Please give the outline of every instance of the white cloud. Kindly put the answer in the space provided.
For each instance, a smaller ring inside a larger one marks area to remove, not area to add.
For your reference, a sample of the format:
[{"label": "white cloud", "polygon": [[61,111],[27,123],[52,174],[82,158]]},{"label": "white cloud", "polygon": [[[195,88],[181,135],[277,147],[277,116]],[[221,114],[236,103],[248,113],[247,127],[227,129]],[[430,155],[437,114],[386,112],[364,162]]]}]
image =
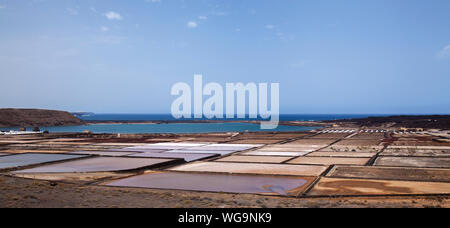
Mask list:
[{"label": "white cloud", "polygon": [[440,58],[445,58],[450,56],[450,45],[445,46],[442,50],[440,50],[437,55]]},{"label": "white cloud", "polygon": [[209,18],[206,16],[199,16],[198,19],[202,20],[206,20]]},{"label": "white cloud", "polygon": [[109,28],[107,26],[103,26],[99,29],[103,32],[105,32],[109,31]]},{"label": "white cloud", "polygon": [[187,27],[191,28],[195,28],[199,25],[194,21],[190,21],[187,23]]},{"label": "white cloud", "polygon": [[67,49],[59,50],[53,53],[54,56],[57,57],[66,57],[75,56],[79,54],[81,52],[77,49],[73,48],[71,48]]},{"label": "white cloud", "polygon": [[105,17],[110,20],[121,20],[123,19],[121,15],[120,14],[113,11],[108,11],[110,12],[105,13]]},{"label": "white cloud", "polygon": [[335,27],[339,25],[341,23],[338,21],[330,23],[327,25],[330,27]]},{"label": "white cloud", "polygon": [[91,43],[98,44],[106,44],[111,45],[120,44],[124,42],[127,38],[128,37],[118,36],[98,36],[100,37],[95,37]]},{"label": "white cloud", "polygon": [[225,16],[229,13],[222,11],[213,11],[212,10],[211,15],[218,16]]},{"label": "white cloud", "polygon": [[310,61],[306,60],[297,60],[299,61],[292,62],[290,65],[290,67],[295,68],[301,68],[305,67],[305,65]]},{"label": "white cloud", "polygon": [[78,10],[74,8],[68,8],[66,9],[69,14],[74,16],[78,15]]},{"label": "white cloud", "polygon": [[295,36],[293,35],[286,34],[282,32],[277,32],[275,35],[282,41],[291,41],[295,40]]},{"label": "white cloud", "polygon": [[146,2],[158,3],[162,1],[160,0],[146,0]]},{"label": "white cloud", "polygon": [[269,24],[265,26],[267,29],[273,29],[275,27],[273,25]]}]

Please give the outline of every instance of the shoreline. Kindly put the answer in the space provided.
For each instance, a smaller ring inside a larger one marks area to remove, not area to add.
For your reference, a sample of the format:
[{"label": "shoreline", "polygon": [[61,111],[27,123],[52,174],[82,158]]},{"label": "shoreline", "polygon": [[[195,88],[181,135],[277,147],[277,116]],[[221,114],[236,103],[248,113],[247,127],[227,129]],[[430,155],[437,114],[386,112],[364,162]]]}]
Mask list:
[{"label": "shoreline", "polygon": [[[328,126],[318,126],[321,125],[311,122],[281,122],[277,128],[269,130],[264,130],[259,128],[260,121],[208,121],[202,120],[204,121],[102,121],[88,122],[83,125],[71,126],[40,127],[40,130],[47,131],[51,133],[63,133],[116,134],[130,135],[163,134],[169,134],[173,135],[182,134],[192,134],[199,135],[206,134],[229,133],[256,133],[271,132],[275,133],[286,132],[314,132]],[[17,127],[15,128],[8,128],[0,129],[5,132],[14,131],[20,133]],[[228,125],[235,122],[237,125]],[[238,125],[239,124],[249,124],[247,125]],[[176,125],[180,123],[180,127]],[[217,126],[214,124],[220,124]]]},{"label": "shoreline", "polygon": [[[397,116],[379,116],[363,118],[356,118],[328,120],[312,120],[308,121],[286,120],[280,120],[278,124],[282,126],[293,126],[316,127],[329,128],[336,127],[376,128],[391,128],[395,129],[408,128],[412,129],[416,128],[431,129],[441,129],[445,130],[450,129],[450,115],[399,115]],[[52,127],[63,127],[80,126],[99,125],[144,124],[179,124],[183,123],[188,124],[202,124],[225,123],[238,123],[259,124],[267,120],[254,119],[256,120],[242,119],[215,119],[211,120],[205,119],[193,119],[171,120],[91,120],[77,119],[81,122],[79,124],[60,122],[59,123],[57,118],[52,120],[58,122],[53,125],[48,125],[36,123],[29,123],[21,125],[22,126],[6,124],[7,119],[3,119],[3,124],[0,120],[0,128],[8,129],[21,127],[32,128],[36,126],[43,128]]]}]

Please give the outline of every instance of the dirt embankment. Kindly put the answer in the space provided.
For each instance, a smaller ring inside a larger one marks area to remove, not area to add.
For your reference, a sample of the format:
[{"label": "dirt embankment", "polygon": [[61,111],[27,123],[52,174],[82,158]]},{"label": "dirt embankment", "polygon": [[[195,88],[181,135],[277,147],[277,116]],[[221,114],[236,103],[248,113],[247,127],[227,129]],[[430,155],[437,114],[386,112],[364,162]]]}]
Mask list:
[{"label": "dirt embankment", "polygon": [[0,109],[0,127],[18,127],[41,126],[62,126],[81,125],[85,123],[71,114],[67,112],[63,111],[47,110],[35,109]]}]

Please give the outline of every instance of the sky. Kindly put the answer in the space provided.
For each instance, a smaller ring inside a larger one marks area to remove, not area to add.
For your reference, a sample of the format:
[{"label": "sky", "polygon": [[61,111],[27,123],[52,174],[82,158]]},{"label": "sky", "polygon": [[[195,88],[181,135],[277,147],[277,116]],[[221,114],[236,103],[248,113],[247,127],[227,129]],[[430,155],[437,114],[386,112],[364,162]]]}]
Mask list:
[{"label": "sky", "polygon": [[0,0],[0,107],[57,109],[71,111],[86,111],[100,113],[169,113],[171,104],[176,98],[169,93],[172,85],[180,81],[193,85],[193,74],[202,74],[205,82],[229,83],[238,82],[255,82],[280,83],[280,114],[326,114],[330,113],[363,114],[450,114],[450,1],[446,0],[270,0],[40,0]]}]

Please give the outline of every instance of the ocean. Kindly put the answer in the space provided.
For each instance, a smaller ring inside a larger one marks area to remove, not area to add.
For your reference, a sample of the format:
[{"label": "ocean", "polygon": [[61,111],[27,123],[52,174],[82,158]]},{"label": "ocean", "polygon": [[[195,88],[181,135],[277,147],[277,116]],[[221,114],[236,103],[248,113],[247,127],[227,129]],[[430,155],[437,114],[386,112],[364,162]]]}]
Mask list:
[{"label": "ocean", "polygon": [[[86,130],[96,133],[113,133],[134,134],[157,133],[201,133],[224,132],[242,132],[246,131],[250,132],[267,131],[289,132],[296,131],[307,131],[320,128],[318,127],[292,126],[279,125],[276,129],[270,130],[261,130],[259,124],[245,123],[230,123],[178,123],[156,124],[148,124],[144,123],[140,124],[94,124],[78,126],[72,126],[50,127],[41,126],[40,130],[46,130],[50,132],[82,132]],[[90,114],[77,117],[87,121],[167,121],[176,120],[169,114]],[[376,115],[347,115],[343,114],[321,115],[285,115],[280,115],[280,121],[314,121],[357,118],[363,118]],[[0,128],[1,131],[18,130],[18,128]],[[251,120],[247,118],[245,119],[232,119],[235,120]]]},{"label": "ocean", "polygon": [[[169,114],[90,114],[85,116],[77,116],[83,120],[92,121],[166,121],[177,120]],[[331,120],[342,119],[365,118],[371,116],[388,116],[386,115],[364,114],[280,114],[280,121],[314,121]],[[236,118],[232,120],[254,120],[256,119],[242,118]],[[177,119],[180,120],[194,120],[192,119]],[[208,120],[206,119],[194,119],[197,120]],[[211,120],[217,120],[216,118]],[[224,120],[223,118],[219,120]],[[256,120],[261,120],[260,118]]]},{"label": "ocean", "polygon": [[50,132],[83,132],[85,129],[95,133],[114,133],[133,134],[156,133],[201,133],[224,132],[239,132],[276,131],[286,132],[293,131],[306,131],[316,129],[319,127],[288,126],[279,126],[273,130],[261,130],[259,124],[243,123],[171,123],[167,124],[96,124],[81,126],[51,127],[45,127],[40,130],[47,130]]}]

